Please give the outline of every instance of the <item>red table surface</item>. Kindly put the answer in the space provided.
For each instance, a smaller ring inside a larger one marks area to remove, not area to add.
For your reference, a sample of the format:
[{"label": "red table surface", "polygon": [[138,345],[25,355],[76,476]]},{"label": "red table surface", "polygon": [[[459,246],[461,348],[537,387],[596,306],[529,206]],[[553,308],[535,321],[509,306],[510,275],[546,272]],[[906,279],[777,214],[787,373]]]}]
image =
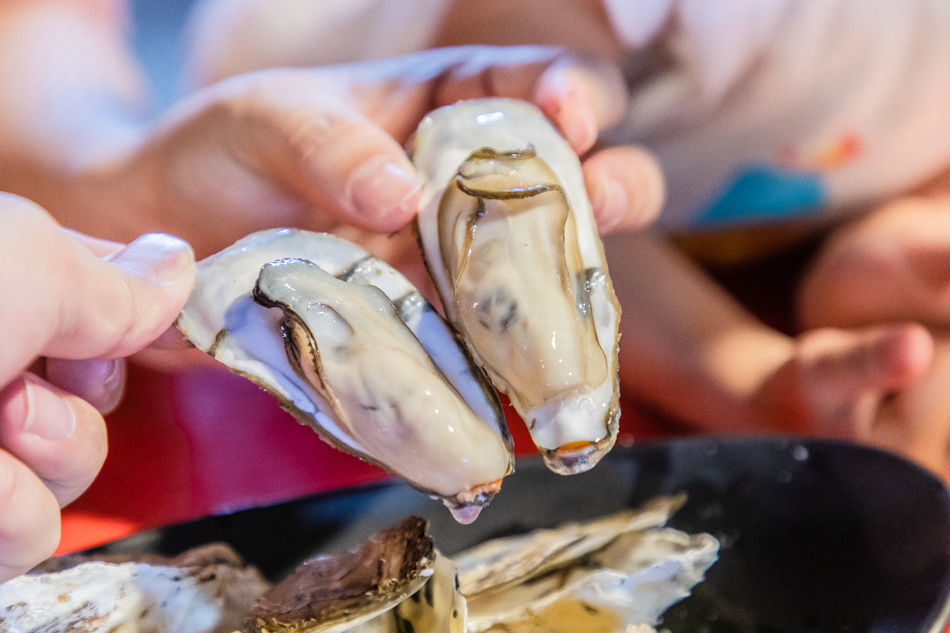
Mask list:
[{"label": "red table surface", "polygon": [[[109,455],[99,476],[86,493],[63,511],[62,538],[58,554],[91,547],[149,528],[260,505],[266,505],[315,493],[387,479],[385,471],[330,447],[313,432],[280,409],[276,400],[249,381],[214,367],[175,372],[160,371],[131,364],[127,396],[121,407],[108,418]],[[662,423],[635,413],[632,406],[622,403],[620,443],[626,443],[670,433]],[[518,456],[537,452],[524,425],[509,405],[506,409]]]}]

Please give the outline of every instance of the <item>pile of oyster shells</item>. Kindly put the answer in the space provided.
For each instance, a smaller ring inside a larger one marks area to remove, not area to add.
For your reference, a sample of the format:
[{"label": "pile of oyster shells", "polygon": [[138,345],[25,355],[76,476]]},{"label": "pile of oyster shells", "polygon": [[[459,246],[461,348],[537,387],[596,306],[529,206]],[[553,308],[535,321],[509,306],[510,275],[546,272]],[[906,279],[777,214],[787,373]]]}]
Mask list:
[{"label": "pile of oyster shells", "polygon": [[614,444],[618,420],[617,344],[620,309],[613,291],[577,155],[535,107],[520,101],[492,99],[467,101],[436,110],[423,120],[414,137],[413,160],[425,183],[417,225],[420,245],[443,307],[445,319],[399,272],[355,245],[331,235],[287,229],[255,233],[199,263],[197,285],[177,324],[193,344],[269,391],[301,422],[311,425],[329,444],[379,465],[445,503],[460,522],[470,523],[498,491],[503,478],[513,470],[512,445],[496,390],[505,393],[525,421],[548,467],[564,475],[591,469]]},{"label": "pile of oyster shells", "polygon": [[36,633],[42,631],[82,631],[86,633],[229,633],[238,629],[244,633],[604,633],[649,633],[667,607],[686,596],[717,557],[718,543],[709,534],[690,535],[663,526],[684,498],[660,498],[642,509],[625,511],[605,518],[489,541],[449,558],[437,551],[423,519],[410,517],[346,552],[312,557],[274,587],[222,546],[205,546],[174,559],[130,562],[61,560],[58,570],[40,571],[0,584],[0,630],[10,633]]}]

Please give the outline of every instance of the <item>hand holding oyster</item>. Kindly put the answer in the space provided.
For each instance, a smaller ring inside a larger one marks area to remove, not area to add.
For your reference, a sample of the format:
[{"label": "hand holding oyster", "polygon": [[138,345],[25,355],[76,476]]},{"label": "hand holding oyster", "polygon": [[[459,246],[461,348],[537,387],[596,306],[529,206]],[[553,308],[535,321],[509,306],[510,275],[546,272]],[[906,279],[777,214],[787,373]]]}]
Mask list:
[{"label": "hand holding oyster", "polygon": [[459,522],[471,522],[499,489],[502,478],[512,471],[512,445],[497,396],[486,376],[509,397],[526,422],[549,468],[566,475],[590,469],[613,446],[619,418],[617,364],[619,313],[576,155],[538,110],[520,101],[494,100],[464,102],[434,111],[421,123],[415,139],[414,160],[428,182],[418,223],[421,246],[447,315],[463,341],[400,273],[353,244],[329,235],[287,229],[255,233],[199,263],[195,288],[177,323],[190,342],[275,395],[284,408],[334,446],[379,465],[445,502]]}]

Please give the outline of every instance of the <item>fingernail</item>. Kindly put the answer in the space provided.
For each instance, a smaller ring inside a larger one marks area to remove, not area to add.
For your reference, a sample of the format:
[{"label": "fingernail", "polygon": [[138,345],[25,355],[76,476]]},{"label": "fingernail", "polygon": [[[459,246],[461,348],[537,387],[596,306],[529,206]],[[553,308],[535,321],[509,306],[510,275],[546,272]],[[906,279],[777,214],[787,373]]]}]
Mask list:
[{"label": "fingernail", "polygon": [[611,178],[602,178],[593,195],[592,203],[599,230],[603,232],[610,230],[619,224],[627,212],[629,203],[626,189],[615,180]]},{"label": "fingernail", "polygon": [[79,360],[51,359],[47,360],[45,379],[51,384],[60,389],[84,399],[96,408],[103,415],[109,413],[117,407],[123,397],[126,375],[126,365],[123,358],[98,360]]},{"label": "fingernail", "polygon": [[180,274],[194,265],[194,254],[188,243],[176,237],[162,233],[150,233],[141,236],[119,251],[105,258],[109,262],[140,276],[150,283],[157,285],[169,284],[176,280]]},{"label": "fingernail", "polygon": [[126,365],[124,359],[119,358],[117,359],[111,359],[112,366],[108,374],[102,383],[103,395],[102,401],[95,403],[96,408],[102,415],[106,415],[114,411],[122,400],[124,393],[126,374]]},{"label": "fingernail", "polygon": [[370,218],[381,219],[398,211],[416,211],[409,208],[421,190],[422,183],[415,175],[408,172],[398,165],[382,158],[367,162],[355,170],[352,177],[350,189],[350,198],[355,209]]},{"label": "fingernail", "polygon": [[596,141],[598,130],[597,117],[589,102],[574,83],[565,76],[558,81],[551,84],[548,98],[557,103],[556,110],[556,119],[560,127],[563,136],[577,153],[583,153],[590,149]]},{"label": "fingernail", "polygon": [[72,436],[76,428],[76,418],[75,413],[68,402],[54,393],[45,385],[36,378],[30,374],[25,374],[23,378],[25,385],[23,394],[25,413],[23,427],[23,432],[31,434],[48,441],[62,441]]},{"label": "fingernail", "polygon": [[571,105],[566,105],[563,109],[564,114],[563,131],[565,138],[576,152],[583,153],[590,149],[596,141],[597,135],[597,124],[595,114],[588,108],[575,107]]}]

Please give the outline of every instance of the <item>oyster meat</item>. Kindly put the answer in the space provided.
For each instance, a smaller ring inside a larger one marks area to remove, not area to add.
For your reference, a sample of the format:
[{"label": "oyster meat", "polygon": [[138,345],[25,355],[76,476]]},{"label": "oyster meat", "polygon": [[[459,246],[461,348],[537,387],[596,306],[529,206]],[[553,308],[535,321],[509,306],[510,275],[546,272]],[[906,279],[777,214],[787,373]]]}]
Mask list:
[{"label": "oyster meat", "polygon": [[471,522],[499,489],[502,478],[512,471],[511,441],[495,392],[447,324],[400,273],[357,246],[332,235],[287,229],[254,233],[199,263],[196,285],[176,324],[193,344],[275,395],[283,407],[336,447],[386,468],[417,488],[442,499],[460,522]]},{"label": "oyster meat", "polygon": [[463,101],[431,112],[418,127],[413,146],[413,160],[425,182],[418,220],[421,247],[447,315],[498,389],[506,393],[526,423],[549,468],[564,475],[591,469],[614,444],[619,416],[617,366],[620,308],[614,293],[578,159],[571,148],[536,108],[524,102],[502,99]]}]

